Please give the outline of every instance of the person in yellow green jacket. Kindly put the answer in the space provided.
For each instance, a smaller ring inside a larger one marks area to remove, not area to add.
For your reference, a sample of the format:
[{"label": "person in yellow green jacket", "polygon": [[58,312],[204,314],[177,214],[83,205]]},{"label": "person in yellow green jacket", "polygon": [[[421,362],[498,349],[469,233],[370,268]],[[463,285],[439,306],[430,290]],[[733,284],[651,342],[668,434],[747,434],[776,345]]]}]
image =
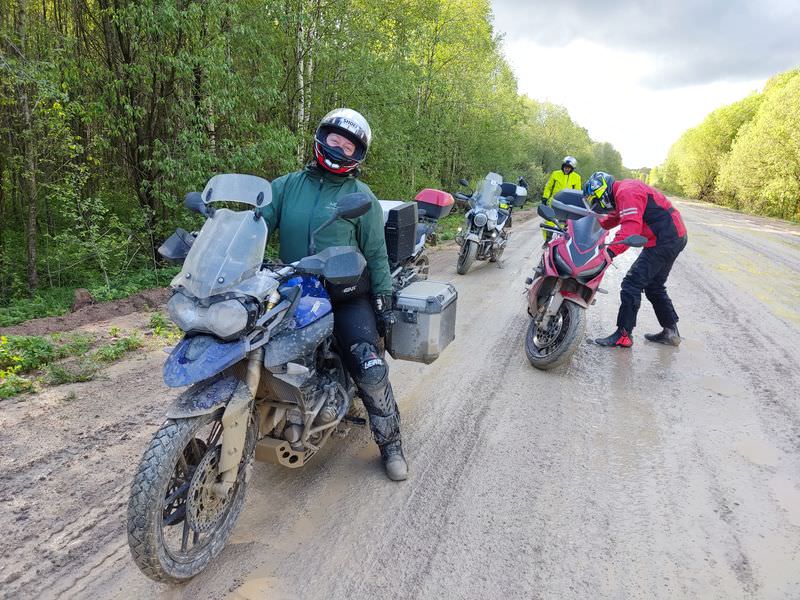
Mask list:
[{"label": "person in yellow green jacket", "polygon": [[563,189],[571,189],[582,190],[582,184],[580,175],[575,171],[577,164],[576,158],[567,155],[562,162],[561,168],[552,172],[544,188],[542,202],[549,205],[552,198],[555,194]]},{"label": "person in yellow green jacket", "polygon": [[[561,168],[552,172],[543,190],[542,201],[543,204],[550,205],[554,195],[563,189],[569,189],[582,190],[582,184],[580,175],[575,171],[577,164],[576,158],[567,155],[562,162]],[[542,231],[545,241],[548,241],[548,231]],[[555,223],[545,221],[545,224],[555,227]]]}]

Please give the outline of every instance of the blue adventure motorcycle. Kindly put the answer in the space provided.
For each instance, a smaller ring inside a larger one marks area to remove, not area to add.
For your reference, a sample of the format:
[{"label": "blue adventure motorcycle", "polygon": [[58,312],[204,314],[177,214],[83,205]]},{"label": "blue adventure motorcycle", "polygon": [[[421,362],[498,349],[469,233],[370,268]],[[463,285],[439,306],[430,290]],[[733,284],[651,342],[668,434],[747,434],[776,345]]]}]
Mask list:
[{"label": "blue adventure motorcycle", "polygon": [[[334,215],[312,234],[308,257],[290,265],[263,264],[268,228],[260,211],[272,201],[269,181],[250,175],[223,174],[211,178],[203,192],[186,195],[185,206],[207,217],[197,236],[179,229],[159,250],[164,257],[184,264],[171,283],[173,294],[167,306],[170,317],[186,334],[170,354],[163,368],[164,381],[171,387],[191,386],[179,395],[143,455],[132,484],[127,516],[129,546],[137,566],[149,577],[158,581],[184,581],[202,571],[223,549],[243,507],[246,485],[253,458],[297,469],[307,463],[337,431],[346,433],[347,423],[364,420],[347,416],[358,390],[345,367],[334,340],[332,306],[324,284],[355,285],[367,263],[354,247],[332,247],[314,254],[314,235],[338,218],[357,218],[370,210],[370,198],[361,193],[341,197]],[[236,210],[227,207],[231,202],[244,209]]]}]

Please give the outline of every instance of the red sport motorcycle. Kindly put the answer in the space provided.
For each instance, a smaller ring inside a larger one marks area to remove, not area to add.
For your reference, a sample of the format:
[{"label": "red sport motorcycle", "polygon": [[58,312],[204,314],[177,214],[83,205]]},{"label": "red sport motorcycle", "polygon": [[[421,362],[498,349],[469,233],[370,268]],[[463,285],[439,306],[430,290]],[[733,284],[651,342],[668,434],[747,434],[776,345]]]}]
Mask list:
[{"label": "red sport motorcycle", "polygon": [[[525,280],[528,286],[528,313],[531,318],[525,340],[526,355],[533,366],[543,370],[552,369],[568,361],[583,337],[586,322],[585,311],[595,300],[603,276],[612,261],[605,242],[607,232],[599,223],[600,216],[587,207],[579,190],[563,190],[554,196],[551,206],[540,205],[537,212],[541,218],[557,225],[549,226],[543,223],[539,226],[550,234],[541,260],[532,277]],[[632,235],[619,243],[634,247],[641,247],[648,241],[642,235]]]}]

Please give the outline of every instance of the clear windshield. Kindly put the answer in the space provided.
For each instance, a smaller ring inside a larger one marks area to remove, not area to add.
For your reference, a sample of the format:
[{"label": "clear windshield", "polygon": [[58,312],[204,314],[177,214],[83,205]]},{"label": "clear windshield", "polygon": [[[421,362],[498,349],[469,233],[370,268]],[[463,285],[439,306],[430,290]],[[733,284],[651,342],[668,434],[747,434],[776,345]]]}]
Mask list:
[{"label": "clear windshield", "polygon": [[475,198],[474,207],[486,210],[497,209],[499,205],[499,200],[502,180],[501,176],[495,173],[489,173],[485,178],[479,191]]},{"label": "clear windshield", "polygon": [[211,178],[206,185],[202,193],[202,197],[206,203],[213,202],[231,201],[245,203],[255,206],[265,206],[271,202],[271,185],[267,180],[253,175],[235,174],[220,174]]},{"label": "clear windshield", "polygon": [[201,299],[230,291],[243,281],[254,276],[260,268],[263,259],[268,233],[268,228],[263,218],[254,219],[254,212],[250,210],[237,212],[225,208],[216,210],[213,217],[206,220],[187,256],[181,271],[172,281],[172,287],[182,287],[192,296]]}]

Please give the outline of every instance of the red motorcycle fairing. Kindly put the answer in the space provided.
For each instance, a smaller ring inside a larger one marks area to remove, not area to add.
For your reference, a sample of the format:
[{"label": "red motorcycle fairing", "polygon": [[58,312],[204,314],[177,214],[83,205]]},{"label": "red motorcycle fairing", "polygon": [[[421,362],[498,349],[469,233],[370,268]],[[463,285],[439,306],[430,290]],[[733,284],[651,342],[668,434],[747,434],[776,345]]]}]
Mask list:
[{"label": "red motorcycle fairing", "polygon": [[541,309],[540,303],[548,299],[556,285],[563,300],[570,301],[586,309],[592,302],[605,272],[611,262],[606,249],[599,247],[606,237],[606,232],[595,227],[594,223],[585,220],[597,221],[592,217],[585,217],[577,220],[570,219],[567,223],[567,235],[555,235],[545,250],[543,258],[544,273],[535,278],[529,290],[529,314],[533,316]]}]

